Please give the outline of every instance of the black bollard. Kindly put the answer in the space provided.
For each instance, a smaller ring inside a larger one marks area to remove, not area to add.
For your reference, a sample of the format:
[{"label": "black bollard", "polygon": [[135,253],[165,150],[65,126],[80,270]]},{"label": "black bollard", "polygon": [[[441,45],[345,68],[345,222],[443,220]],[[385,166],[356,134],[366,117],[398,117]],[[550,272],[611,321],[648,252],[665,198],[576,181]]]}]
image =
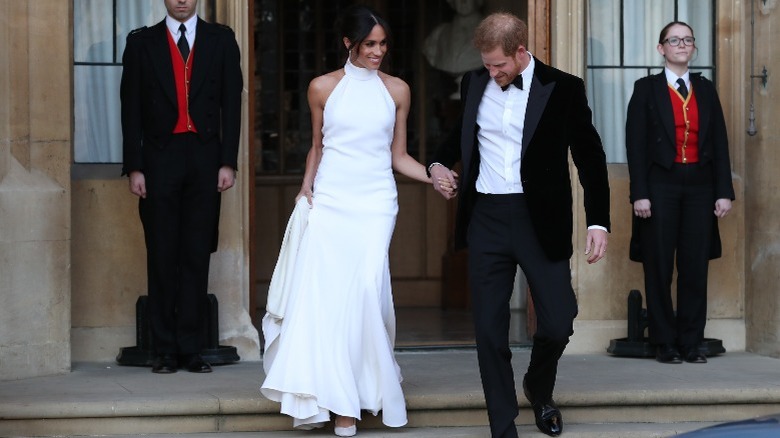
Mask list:
[{"label": "black bollard", "polygon": [[[628,308],[627,318],[628,326],[626,338],[622,338],[612,339],[609,346],[607,348],[607,352],[616,356],[629,357],[655,357],[655,348],[644,334],[648,324],[647,310],[642,307],[642,295],[639,291],[634,289],[629,292],[627,304]],[[702,342],[701,351],[705,356],[713,356],[724,353],[726,351],[720,339],[704,338]]]},{"label": "black bollard", "polygon": [[[139,296],[136,305],[136,346],[121,348],[116,360],[119,365],[136,366],[152,366],[155,358],[154,344],[147,310],[148,296]],[[204,334],[204,349],[200,352],[203,359],[211,365],[218,365],[236,362],[240,360],[236,347],[219,345],[218,303],[215,294],[207,294],[207,319]]]}]

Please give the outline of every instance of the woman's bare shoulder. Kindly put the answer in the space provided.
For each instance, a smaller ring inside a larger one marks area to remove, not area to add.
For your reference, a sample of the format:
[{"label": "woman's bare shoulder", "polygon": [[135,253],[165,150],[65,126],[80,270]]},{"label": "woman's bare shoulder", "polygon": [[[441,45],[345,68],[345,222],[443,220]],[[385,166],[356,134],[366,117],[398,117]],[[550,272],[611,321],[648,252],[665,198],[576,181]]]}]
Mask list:
[{"label": "woman's bare shoulder", "polygon": [[410,89],[407,83],[402,79],[379,71],[379,75],[385,86],[393,99],[397,104],[403,102],[410,100]]},{"label": "woman's bare shoulder", "polygon": [[332,91],[344,75],[344,70],[337,70],[322,75],[314,78],[310,83],[309,87],[311,91],[320,92],[324,92],[328,94]]}]

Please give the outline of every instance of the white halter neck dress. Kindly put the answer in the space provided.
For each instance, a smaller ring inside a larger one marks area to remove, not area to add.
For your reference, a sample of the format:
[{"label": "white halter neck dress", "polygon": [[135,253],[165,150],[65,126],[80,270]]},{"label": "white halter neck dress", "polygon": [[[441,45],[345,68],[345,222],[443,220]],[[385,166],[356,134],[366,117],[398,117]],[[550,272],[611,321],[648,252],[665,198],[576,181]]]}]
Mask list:
[{"label": "white halter neck dress", "polygon": [[266,347],[263,359],[266,378],[261,387],[263,396],[281,403],[281,412],[294,417],[294,427],[307,428],[320,426],[330,418],[329,413],[359,418],[363,409],[375,415],[381,410],[384,425],[402,427],[407,421],[400,369],[394,357],[395,323],[389,268],[388,252],[398,210],[396,186],[391,165],[391,152],[396,106],[377,71],[359,68],[346,61],[345,74],[327,99],[324,110],[323,154],[315,177],[313,203],[294,264],[294,276],[283,319],[275,320],[266,315],[263,325]]}]

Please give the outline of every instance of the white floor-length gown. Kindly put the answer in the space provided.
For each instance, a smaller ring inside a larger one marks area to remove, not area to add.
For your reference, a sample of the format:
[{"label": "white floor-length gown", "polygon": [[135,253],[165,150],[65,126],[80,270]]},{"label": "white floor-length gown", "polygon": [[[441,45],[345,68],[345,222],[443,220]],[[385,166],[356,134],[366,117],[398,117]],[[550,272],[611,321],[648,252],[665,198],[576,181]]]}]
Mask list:
[{"label": "white floor-length gown", "polygon": [[402,427],[407,421],[400,369],[394,357],[395,321],[389,269],[388,252],[398,210],[396,185],[391,165],[391,152],[396,106],[377,71],[357,67],[347,61],[345,74],[328,98],[324,108],[323,155],[315,177],[313,203],[293,267],[294,274],[283,319],[266,316],[262,324],[267,346],[263,358],[266,378],[261,387],[263,396],[281,403],[281,412],[294,417],[294,427],[307,428],[320,426],[334,414],[358,418],[363,409],[376,415],[381,410],[384,425]]}]

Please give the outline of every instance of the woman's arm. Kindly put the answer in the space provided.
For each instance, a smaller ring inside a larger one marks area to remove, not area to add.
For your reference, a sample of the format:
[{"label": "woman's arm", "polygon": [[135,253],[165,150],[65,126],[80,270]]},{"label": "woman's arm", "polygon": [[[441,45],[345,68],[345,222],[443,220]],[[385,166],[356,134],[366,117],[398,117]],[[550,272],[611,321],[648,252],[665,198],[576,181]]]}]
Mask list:
[{"label": "woman's arm", "polygon": [[392,165],[393,169],[404,175],[414,179],[418,181],[430,183],[431,181],[427,175],[425,167],[408,154],[407,149],[407,119],[411,102],[410,90],[407,84],[401,79],[389,76],[385,76],[383,79],[392,97],[396,104],[396,111],[395,124],[391,148],[392,156]]},{"label": "woman's arm", "polygon": [[322,157],[323,139],[322,133],[324,108],[327,98],[338,82],[339,78],[333,73],[321,76],[312,80],[308,88],[307,97],[311,115],[312,137],[312,145],[307,155],[304,175],[300,191],[296,198],[296,202],[301,196],[306,196],[310,206],[312,205],[313,187],[315,177]]}]

